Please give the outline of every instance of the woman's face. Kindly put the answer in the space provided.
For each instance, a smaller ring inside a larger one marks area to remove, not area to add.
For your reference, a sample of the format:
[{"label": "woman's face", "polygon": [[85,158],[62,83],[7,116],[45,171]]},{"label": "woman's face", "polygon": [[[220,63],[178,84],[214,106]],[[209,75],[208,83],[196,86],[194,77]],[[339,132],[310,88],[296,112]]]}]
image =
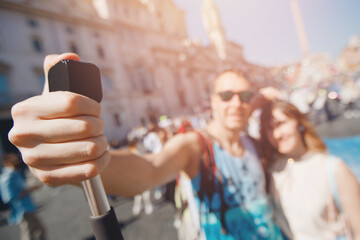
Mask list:
[{"label": "woman's face", "polygon": [[290,118],[283,113],[280,109],[272,109],[272,119],[271,128],[268,132],[268,137],[272,145],[277,149],[280,154],[285,155],[297,155],[297,151],[304,148],[304,145],[301,134],[299,130],[298,123],[296,119]]}]

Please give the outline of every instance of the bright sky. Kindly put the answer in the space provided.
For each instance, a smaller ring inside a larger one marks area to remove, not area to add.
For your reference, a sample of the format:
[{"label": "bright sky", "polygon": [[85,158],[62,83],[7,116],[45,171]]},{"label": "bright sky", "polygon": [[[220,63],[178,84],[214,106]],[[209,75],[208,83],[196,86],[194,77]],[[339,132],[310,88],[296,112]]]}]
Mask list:
[{"label": "bright sky", "polygon": [[[292,63],[301,59],[301,50],[290,6],[290,0],[213,0],[219,10],[221,19],[227,39],[243,46],[245,58],[250,62],[267,66],[271,66]],[[297,0],[302,15],[303,23],[306,32],[310,53],[329,53],[332,60],[339,55],[344,48],[348,43],[351,36],[360,35],[360,0]],[[191,39],[200,39],[204,44],[208,44],[208,40],[205,33],[202,23],[201,8],[203,0],[173,0],[178,7],[186,12],[186,20],[188,32]]]}]

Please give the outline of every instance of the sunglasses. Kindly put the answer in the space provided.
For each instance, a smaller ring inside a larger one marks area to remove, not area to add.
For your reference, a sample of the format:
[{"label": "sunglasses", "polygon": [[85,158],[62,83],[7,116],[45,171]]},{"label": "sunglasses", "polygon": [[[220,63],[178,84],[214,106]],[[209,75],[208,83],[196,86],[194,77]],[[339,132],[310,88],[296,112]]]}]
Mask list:
[{"label": "sunglasses", "polygon": [[246,103],[250,102],[254,94],[253,92],[248,91],[236,92],[228,91],[225,91],[217,93],[220,97],[222,101],[227,102],[225,101],[230,101],[234,95],[238,95],[241,101],[241,102]]}]

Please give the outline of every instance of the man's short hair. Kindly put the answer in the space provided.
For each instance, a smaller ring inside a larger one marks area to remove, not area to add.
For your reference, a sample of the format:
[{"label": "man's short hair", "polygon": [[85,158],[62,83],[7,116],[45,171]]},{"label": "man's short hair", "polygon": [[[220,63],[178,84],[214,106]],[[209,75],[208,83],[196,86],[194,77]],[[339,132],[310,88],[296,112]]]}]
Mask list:
[{"label": "man's short hair", "polygon": [[246,80],[250,83],[251,82],[250,79],[249,75],[244,71],[239,69],[225,69],[218,73],[213,82],[213,90],[215,90],[216,82],[224,75],[229,73],[233,73],[240,77],[244,78]]}]

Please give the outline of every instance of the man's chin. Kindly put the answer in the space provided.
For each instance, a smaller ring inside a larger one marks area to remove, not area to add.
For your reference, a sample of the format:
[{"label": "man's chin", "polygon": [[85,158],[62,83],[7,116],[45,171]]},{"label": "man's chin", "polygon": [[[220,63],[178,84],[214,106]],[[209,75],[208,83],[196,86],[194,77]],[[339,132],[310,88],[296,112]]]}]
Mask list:
[{"label": "man's chin", "polygon": [[244,128],[244,124],[242,123],[229,123],[227,127],[229,130],[235,131],[239,131],[239,132],[243,130]]}]

